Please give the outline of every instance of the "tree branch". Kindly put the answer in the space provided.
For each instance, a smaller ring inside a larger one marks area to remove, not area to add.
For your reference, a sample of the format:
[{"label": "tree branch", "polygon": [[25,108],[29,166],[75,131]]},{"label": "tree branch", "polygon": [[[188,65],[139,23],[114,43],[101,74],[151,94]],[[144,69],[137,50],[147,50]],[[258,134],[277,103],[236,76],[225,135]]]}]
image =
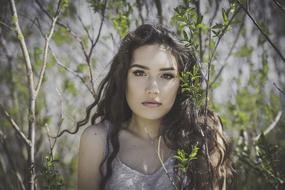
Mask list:
[{"label": "tree branch", "polygon": [[90,42],[93,44],[93,40],[90,34],[88,29],[84,24],[80,16],[78,14],[77,17],[79,21],[87,35]]},{"label": "tree branch", "polygon": [[[200,27],[198,31],[199,41],[199,54],[200,62],[203,62],[203,53],[204,55],[203,47],[202,34],[202,30]],[[198,20],[202,17],[200,9],[200,2],[199,0],[197,1],[198,0],[194,1],[194,3],[196,7],[197,14],[197,18],[196,22],[198,22]]]},{"label": "tree branch", "polygon": [[101,34],[102,29],[105,17],[105,13],[107,4],[107,0],[105,0],[104,5],[104,7],[102,11],[102,16],[99,29],[97,36],[95,40],[91,41],[92,44],[89,52],[87,60],[86,59],[88,66],[89,72],[92,90],[93,93],[91,94],[95,95],[96,94],[93,80],[93,75],[92,71],[91,58],[93,51],[93,50],[97,44],[100,36]]},{"label": "tree branch", "polygon": [[7,24],[1,21],[0,20],[0,24],[4,26],[10,30],[13,31],[13,28],[12,28]]},{"label": "tree branch", "polygon": [[14,172],[20,184],[22,190],[26,190],[23,180],[19,172],[16,168],[11,155],[8,146],[7,148],[6,138],[3,132],[0,129],[0,141],[3,147],[5,153],[12,168],[12,169]]},{"label": "tree branch", "polygon": [[284,95],[285,95],[285,91],[284,91],[280,88],[277,86],[275,82],[273,82],[273,84],[280,92],[281,93]]},{"label": "tree branch", "polygon": [[[266,130],[264,130],[263,134],[266,135],[274,129],[277,125],[281,117],[283,112],[281,111],[280,110],[277,114],[277,115],[274,120]],[[253,139],[256,141],[258,141],[261,135],[260,133],[258,136]]]},{"label": "tree branch", "polygon": [[93,92],[91,88],[86,84],[86,78],[85,78],[81,76],[76,72],[66,66],[59,60],[51,48],[51,52],[53,56],[56,61],[57,65],[58,65],[75,76],[75,77],[79,78],[81,82],[85,85],[89,92],[94,96],[96,95],[94,94],[93,93]]},{"label": "tree branch", "polygon": [[[213,87],[212,86],[218,79],[222,73],[222,72],[226,66],[227,65],[227,61],[230,57],[239,38],[242,30],[243,25],[244,27],[244,22],[242,22],[242,24],[240,26],[237,34],[229,51],[226,58],[225,57],[224,63],[219,70],[217,74],[214,78],[214,79],[211,83],[209,88]],[[243,19],[243,21],[245,17],[244,15]]]},{"label": "tree branch", "polygon": [[162,10],[161,1],[159,0],[154,0],[157,10],[159,21],[160,24],[163,24],[163,19]]},{"label": "tree branch", "polygon": [[24,56],[26,68],[26,71],[29,85],[29,91],[32,96],[31,98],[34,98],[34,83],[33,72],[31,64],[31,62],[28,50],[26,45],[24,36],[23,35],[20,27],[19,24],[17,12],[14,0],[10,0],[10,2],[12,10],[12,15],[13,13],[12,20],[13,24],[15,27],[15,31],[17,35],[17,37],[20,42],[21,49]]},{"label": "tree branch", "polygon": [[[211,26],[213,22],[215,17],[216,17],[221,3],[219,2],[217,1],[219,0],[215,0],[215,6],[216,4],[214,12],[211,18],[210,19],[209,23],[210,25]],[[210,2],[211,0],[208,1]]]},{"label": "tree branch", "polygon": [[277,53],[281,58],[283,61],[284,62],[285,62],[285,58],[281,52],[275,45],[268,36],[261,28],[258,23],[257,23],[249,12],[243,5],[239,0],[236,0],[241,8],[243,9],[248,16],[252,21],[257,28],[265,38],[270,44]]},{"label": "tree branch", "polygon": [[278,0],[273,0],[274,4],[276,4],[285,14],[285,10],[282,6]]},{"label": "tree branch", "polygon": [[141,0],[136,0],[136,4],[138,9],[139,16],[141,20],[142,24],[144,24],[144,19],[142,15],[142,8],[143,4],[142,4]]},{"label": "tree branch", "polygon": [[0,109],[1,111],[12,126],[20,137],[21,137],[28,146],[31,146],[31,142],[23,132],[18,125],[10,115],[4,108],[0,103]]},{"label": "tree branch", "polygon": [[35,92],[35,96],[37,96],[39,91],[40,90],[43,78],[46,68],[47,63],[47,59],[49,46],[49,42],[54,32],[55,24],[57,21],[59,15],[56,15],[53,19],[53,21],[50,28],[48,36],[46,37],[44,51],[43,60],[43,64],[41,68],[39,80],[36,87]]}]

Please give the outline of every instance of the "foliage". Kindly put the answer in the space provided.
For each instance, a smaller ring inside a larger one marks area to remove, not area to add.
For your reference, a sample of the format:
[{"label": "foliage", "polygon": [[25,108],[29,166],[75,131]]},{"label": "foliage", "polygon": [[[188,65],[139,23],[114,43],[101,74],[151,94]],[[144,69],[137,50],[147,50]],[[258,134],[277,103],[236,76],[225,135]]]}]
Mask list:
[{"label": "foliage", "polygon": [[57,160],[54,160],[52,155],[50,154],[46,156],[44,161],[42,165],[41,173],[41,177],[44,179],[42,184],[44,189],[51,190],[59,190],[64,189],[64,181],[63,177],[59,172],[57,169],[56,162],[57,164]]},{"label": "foliage", "polygon": [[182,72],[180,77],[182,92],[183,93],[187,96],[190,96],[191,98],[196,104],[199,107],[203,105],[203,100],[204,90],[202,89],[201,82],[201,74],[199,71],[199,70],[198,66],[194,66],[194,68],[192,72]]},{"label": "foliage", "polygon": [[189,166],[190,166],[190,162],[197,159],[197,156],[199,149],[197,146],[193,146],[192,149],[191,153],[187,154],[183,149],[178,149],[176,155],[175,154],[174,158],[177,159],[178,163],[178,167],[180,171],[184,174],[186,173]]}]

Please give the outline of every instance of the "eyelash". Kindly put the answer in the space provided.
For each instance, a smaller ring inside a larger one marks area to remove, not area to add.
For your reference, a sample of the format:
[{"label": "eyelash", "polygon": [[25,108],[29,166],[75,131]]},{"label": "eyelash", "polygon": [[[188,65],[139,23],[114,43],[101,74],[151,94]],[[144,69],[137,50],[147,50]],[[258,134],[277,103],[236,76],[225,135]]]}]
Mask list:
[{"label": "eyelash", "polygon": [[175,76],[173,74],[169,73],[164,73],[163,75],[162,73],[162,77],[165,79],[170,80],[174,78]]},{"label": "eyelash", "polygon": [[[170,73],[163,73],[161,76],[161,78],[168,80],[170,80],[174,78],[175,77],[174,74]],[[137,71],[133,71],[133,74],[138,77],[145,76],[146,76],[146,73],[144,71],[140,70],[135,70]]]},{"label": "eyelash", "polygon": [[146,75],[144,71],[140,70],[135,70],[137,71],[133,71],[133,74],[138,77],[141,76],[145,76]]}]

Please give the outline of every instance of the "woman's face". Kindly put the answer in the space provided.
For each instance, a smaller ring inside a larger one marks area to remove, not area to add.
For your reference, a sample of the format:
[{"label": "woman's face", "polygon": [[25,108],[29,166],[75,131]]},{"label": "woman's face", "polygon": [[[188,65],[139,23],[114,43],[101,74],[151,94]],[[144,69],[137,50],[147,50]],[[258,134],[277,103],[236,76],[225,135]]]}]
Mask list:
[{"label": "woman's face", "polygon": [[165,46],[157,44],[151,45],[145,45],[138,48],[134,51],[131,65],[129,71],[128,70],[126,96],[127,102],[135,117],[140,117],[145,119],[154,120],[160,119],[169,112],[173,105],[176,97],[179,86],[178,67],[177,62],[175,58],[171,53]]}]

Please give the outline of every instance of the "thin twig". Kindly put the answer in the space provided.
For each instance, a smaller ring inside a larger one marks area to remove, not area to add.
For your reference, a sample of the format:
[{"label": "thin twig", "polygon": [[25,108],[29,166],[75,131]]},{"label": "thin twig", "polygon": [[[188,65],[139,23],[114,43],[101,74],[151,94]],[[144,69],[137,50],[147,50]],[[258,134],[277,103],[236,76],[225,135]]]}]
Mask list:
[{"label": "thin twig", "polygon": [[10,166],[11,164],[12,169],[14,172],[20,184],[22,190],[26,190],[23,180],[19,172],[16,168],[12,158],[14,157],[10,154],[9,148],[7,146],[6,137],[2,131],[0,129],[0,141],[3,147],[5,153],[8,159]]},{"label": "thin twig", "polygon": [[[199,56],[200,62],[203,62],[203,53],[204,55],[203,47],[202,34],[202,30],[200,27],[198,31],[199,41]],[[196,22],[198,22],[198,20],[202,17],[200,9],[200,1],[195,1],[194,3],[196,7],[197,17],[197,18]]]},{"label": "thin twig", "polygon": [[89,84],[86,84],[86,79],[80,75],[76,72],[71,69],[63,64],[57,57],[52,49],[50,48],[52,56],[53,56],[56,61],[57,65],[58,65],[64,69],[69,72],[76,77],[80,79],[80,80],[85,86],[92,95],[94,96],[92,89],[87,85]]},{"label": "thin twig", "polygon": [[281,93],[284,95],[285,95],[285,91],[284,91],[280,88],[277,86],[275,82],[273,82],[273,84],[279,91]]},{"label": "thin twig", "polygon": [[1,21],[0,20],[0,24],[4,26],[10,30],[13,31],[13,28],[12,28],[7,24]]},{"label": "thin twig", "polygon": [[[81,38],[74,32],[70,29],[70,27],[60,22],[60,21],[59,19],[56,23],[56,24],[65,29],[66,29],[67,33],[68,31],[70,35],[80,43],[81,42],[82,42]],[[46,11],[42,5],[39,1],[40,0],[35,0],[36,4],[39,6],[40,10],[44,12],[48,17],[51,21],[53,17],[47,12],[49,11]]]},{"label": "thin twig", "polygon": [[83,22],[80,16],[78,14],[77,17],[79,21],[87,35],[89,40],[90,40],[91,43],[93,43],[93,40],[88,29]]},{"label": "thin twig", "polygon": [[18,125],[10,115],[4,108],[0,103],[0,109],[1,111],[9,122],[19,135],[24,141],[28,146],[31,146],[31,142],[28,138],[23,132]]},{"label": "thin twig", "polygon": [[[210,79],[210,73],[212,60],[216,52],[216,50],[222,38],[230,25],[235,17],[238,13],[240,10],[240,6],[235,12],[227,24],[223,29],[221,34],[218,39],[212,52],[209,53],[209,60],[207,66],[207,78],[205,82],[206,82],[205,98],[204,115],[205,113],[204,125],[207,126],[208,104],[209,83]],[[210,167],[209,153],[208,146],[208,136],[206,132],[205,134],[201,128],[201,135],[205,137],[205,141],[204,145],[207,162],[207,164],[209,172],[209,179],[211,182],[212,176],[212,171]],[[209,46],[210,48],[211,38],[211,32],[209,32]],[[215,189],[213,187],[213,183],[211,183],[211,189]],[[211,29],[211,26],[210,27]]]},{"label": "thin twig", "polygon": [[[213,84],[217,81],[221,74],[224,69],[228,63],[227,61],[230,57],[236,45],[241,33],[242,29],[243,25],[244,27],[244,22],[242,22],[242,24],[240,26],[237,34],[229,51],[226,58],[225,57],[224,63],[221,67],[217,73],[217,74],[214,78],[214,80],[210,83],[210,87],[208,88],[211,88]],[[243,19],[243,21],[245,17],[244,15]]]},{"label": "thin twig", "polygon": [[211,63],[214,56],[215,56],[216,50],[219,45],[220,42],[222,38],[226,32],[228,28],[232,22],[233,20],[239,12],[241,8],[242,7],[238,7],[238,8],[233,14],[231,18],[227,24],[223,29],[221,34],[218,39],[212,52],[210,55],[209,59],[209,63]]},{"label": "thin twig", "polygon": [[274,3],[284,12],[285,12],[285,10],[282,6],[278,0],[273,0]]},{"label": "thin twig", "polygon": [[[277,125],[281,117],[283,112],[281,111],[279,111],[276,116],[274,120],[266,130],[264,130],[263,134],[266,135],[274,129]],[[260,133],[258,136],[253,139],[256,141],[258,141],[261,135]]]},{"label": "thin twig", "polygon": [[209,25],[212,25],[213,22],[215,17],[216,17],[221,3],[219,2],[217,1],[219,0],[215,0],[215,6],[216,4],[213,16],[210,18]]},{"label": "thin twig", "polygon": [[[15,27],[15,31],[17,35],[18,40],[20,41],[20,45],[24,56],[26,68],[26,72],[28,80],[29,86],[30,95],[34,95],[34,85],[33,72],[30,58],[28,50],[26,45],[24,36],[21,29],[19,25],[17,12],[14,0],[10,0],[11,7],[12,9],[13,19],[13,23]],[[30,97],[33,98],[35,97]]]},{"label": "thin twig", "polygon": [[88,66],[88,67],[90,78],[92,90],[93,93],[92,93],[95,97],[96,91],[95,93],[95,88],[93,80],[93,75],[92,71],[91,58],[93,51],[93,50],[97,44],[100,36],[101,34],[102,29],[105,18],[105,13],[107,5],[107,0],[105,0],[104,5],[104,7],[102,11],[102,16],[100,24],[98,33],[95,40],[92,41],[94,42],[93,44],[91,40],[91,42],[92,44],[88,55],[86,59]]},{"label": "thin twig", "polygon": [[49,33],[46,38],[45,43],[43,59],[43,64],[41,68],[39,80],[36,87],[35,92],[35,96],[37,96],[39,91],[40,90],[43,78],[46,68],[47,63],[47,59],[49,47],[49,42],[54,32],[55,24],[57,21],[59,15],[56,15],[53,19],[53,21],[50,28]]},{"label": "thin twig", "polygon": [[265,38],[270,44],[280,57],[283,61],[284,62],[285,62],[285,58],[281,52],[271,40],[268,36],[261,28],[259,25],[252,16],[249,12],[243,5],[239,0],[236,0],[240,6],[245,12],[252,21],[257,28]]}]

